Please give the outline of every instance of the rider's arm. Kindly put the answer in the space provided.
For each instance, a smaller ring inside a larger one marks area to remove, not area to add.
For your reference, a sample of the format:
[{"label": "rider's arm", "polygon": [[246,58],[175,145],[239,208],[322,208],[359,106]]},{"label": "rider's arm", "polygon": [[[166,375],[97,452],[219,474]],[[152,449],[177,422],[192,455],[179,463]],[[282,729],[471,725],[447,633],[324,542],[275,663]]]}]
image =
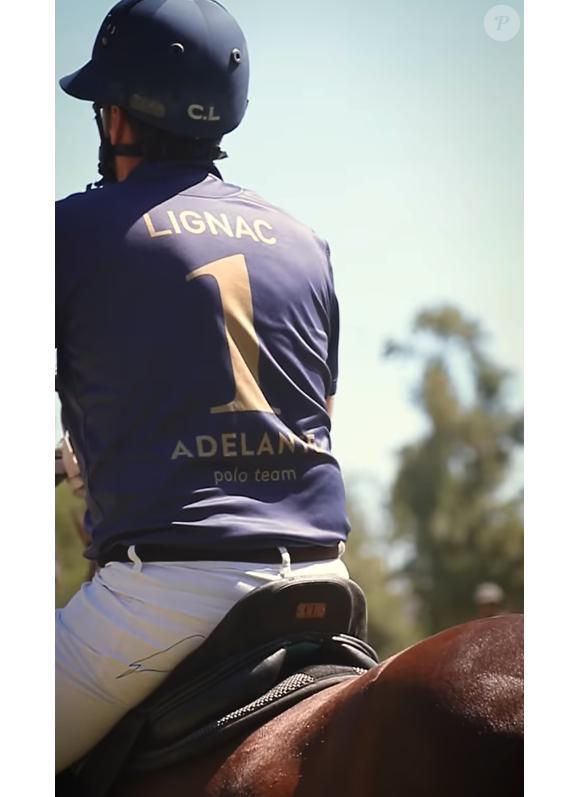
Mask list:
[{"label": "rider's arm", "polygon": [[67,477],[67,485],[76,496],[82,499],[86,499],[86,492],[85,487],[78,462],[71,443],[68,433],[65,433],[63,440],[63,461]]},{"label": "rider's arm", "polygon": [[55,488],[65,480],[67,476],[63,461],[62,440],[55,448]]},{"label": "rider's arm", "polygon": [[[72,447],[72,444],[64,422],[64,414],[61,408],[61,425],[63,433],[63,437],[55,448],[55,487],[58,487],[61,482],[65,480],[70,490],[78,497],[82,499],[86,499],[86,492],[77,458]],[[55,389],[58,396],[58,373],[55,373]]]}]

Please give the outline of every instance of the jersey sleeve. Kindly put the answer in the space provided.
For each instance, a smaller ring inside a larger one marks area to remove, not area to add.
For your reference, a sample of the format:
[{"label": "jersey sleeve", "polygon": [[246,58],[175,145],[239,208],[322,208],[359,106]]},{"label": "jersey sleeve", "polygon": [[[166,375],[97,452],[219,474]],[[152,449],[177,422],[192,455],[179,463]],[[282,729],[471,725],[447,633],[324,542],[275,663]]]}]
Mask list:
[{"label": "jersey sleeve", "polygon": [[339,326],[339,308],[338,301],[334,293],[332,299],[330,322],[330,327],[329,350],[328,359],[327,363],[331,374],[331,384],[329,394],[331,396],[335,395],[337,389],[338,371]]}]

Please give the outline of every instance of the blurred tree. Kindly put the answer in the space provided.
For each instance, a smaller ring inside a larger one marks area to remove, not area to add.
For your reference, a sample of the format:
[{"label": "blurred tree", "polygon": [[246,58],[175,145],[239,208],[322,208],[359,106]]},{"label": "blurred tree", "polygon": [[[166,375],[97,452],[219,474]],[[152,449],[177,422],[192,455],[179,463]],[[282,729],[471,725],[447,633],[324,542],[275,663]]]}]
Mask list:
[{"label": "blurred tree", "polygon": [[473,617],[473,592],[481,581],[496,581],[505,591],[506,605],[512,611],[523,611],[523,496],[503,497],[517,447],[523,444],[523,414],[507,408],[506,394],[510,374],[491,360],[484,349],[485,337],[479,324],[461,314],[455,307],[445,306],[424,310],[417,315],[409,342],[388,341],[383,355],[420,358],[421,373],[414,397],[428,424],[424,436],[400,450],[398,472],[390,490],[388,503],[391,521],[388,536],[391,543],[403,543],[411,552],[401,572],[407,577],[419,604],[419,617],[426,635]]},{"label": "blurred tree", "polygon": [[420,638],[419,631],[412,614],[409,592],[401,589],[390,574],[382,547],[371,535],[359,512],[350,503],[348,510],[352,528],[349,535],[343,560],[347,566],[351,578],[361,586],[367,599],[368,623],[368,642],[377,652],[381,660],[405,648]]}]

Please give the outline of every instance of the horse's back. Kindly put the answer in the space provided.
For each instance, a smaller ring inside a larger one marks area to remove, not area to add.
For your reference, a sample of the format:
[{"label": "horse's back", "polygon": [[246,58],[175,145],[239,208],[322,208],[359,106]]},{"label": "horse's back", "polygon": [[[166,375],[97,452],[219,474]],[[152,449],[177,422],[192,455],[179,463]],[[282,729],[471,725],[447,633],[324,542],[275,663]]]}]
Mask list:
[{"label": "horse's back", "polygon": [[447,630],[419,643],[394,659],[381,676],[374,689],[377,708],[374,712],[374,721],[381,722],[380,706],[389,707],[389,714],[382,719],[383,735],[390,739],[384,751],[395,765],[406,797],[429,795],[512,796],[523,792],[524,689],[523,636],[523,615],[506,615],[473,622]]},{"label": "horse's back", "polygon": [[317,797],[322,793],[341,797],[377,797],[387,792],[412,797],[512,797],[523,792],[523,615],[508,615],[464,624],[428,638],[351,681],[331,688],[303,701],[249,735],[243,741],[200,762],[187,764],[170,771],[153,773],[124,787],[118,795],[148,797],[170,793],[177,797],[194,794],[205,797]]}]

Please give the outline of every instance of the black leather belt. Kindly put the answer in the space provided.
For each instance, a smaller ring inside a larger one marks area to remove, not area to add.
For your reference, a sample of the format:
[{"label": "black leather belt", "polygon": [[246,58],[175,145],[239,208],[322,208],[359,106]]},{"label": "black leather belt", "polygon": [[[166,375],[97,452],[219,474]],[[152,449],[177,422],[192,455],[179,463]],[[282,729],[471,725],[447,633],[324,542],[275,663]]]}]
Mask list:
[{"label": "black leather belt", "polygon": [[[227,548],[213,549],[197,549],[145,544],[135,545],[135,552],[138,559],[145,563],[162,562],[228,561],[273,564],[282,564],[282,555],[279,549],[275,547],[259,549],[231,549]],[[311,562],[336,559],[339,555],[339,543],[332,546],[303,546],[287,547],[291,562],[296,563]],[[110,562],[120,562],[124,563],[132,561],[128,555],[128,546],[118,546],[99,556],[99,565],[102,566]]]}]

